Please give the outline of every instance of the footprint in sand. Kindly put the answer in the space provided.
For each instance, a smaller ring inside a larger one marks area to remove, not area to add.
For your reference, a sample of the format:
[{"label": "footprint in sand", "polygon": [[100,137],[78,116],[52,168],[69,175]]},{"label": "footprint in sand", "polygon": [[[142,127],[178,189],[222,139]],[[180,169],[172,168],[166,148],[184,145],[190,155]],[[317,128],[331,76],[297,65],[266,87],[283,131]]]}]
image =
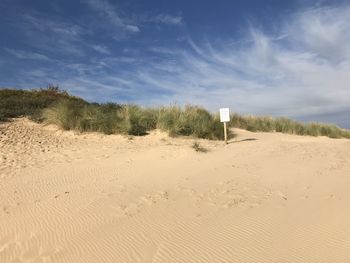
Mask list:
[{"label": "footprint in sand", "polygon": [[56,199],[60,197],[60,196],[70,194],[70,192],[68,191],[66,191],[62,194],[58,194],[53,197]]},{"label": "footprint in sand", "polygon": [[140,200],[149,205],[155,204],[159,202],[160,201],[168,200],[169,198],[169,193],[166,191],[159,191],[159,192],[152,194],[146,194],[146,195],[141,197]]},{"label": "footprint in sand", "polygon": [[284,200],[288,200],[287,196],[282,192],[280,190],[277,194],[278,196]]}]

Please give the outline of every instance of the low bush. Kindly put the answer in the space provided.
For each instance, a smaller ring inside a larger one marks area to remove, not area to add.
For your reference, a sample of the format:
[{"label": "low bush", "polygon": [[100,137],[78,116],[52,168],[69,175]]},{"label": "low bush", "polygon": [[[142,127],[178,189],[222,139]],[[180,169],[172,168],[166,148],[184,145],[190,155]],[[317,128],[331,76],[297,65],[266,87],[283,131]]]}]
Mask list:
[{"label": "low bush", "polygon": [[74,98],[64,91],[59,90],[59,88],[55,86],[48,86],[46,89],[30,90],[0,89],[0,120],[5,121],[10,118],[23,117],[27,117],[33,120],[38,122],[42,121],[42,110],[46,108],[60,100],[70,98],[78,101],[82,99]]}]

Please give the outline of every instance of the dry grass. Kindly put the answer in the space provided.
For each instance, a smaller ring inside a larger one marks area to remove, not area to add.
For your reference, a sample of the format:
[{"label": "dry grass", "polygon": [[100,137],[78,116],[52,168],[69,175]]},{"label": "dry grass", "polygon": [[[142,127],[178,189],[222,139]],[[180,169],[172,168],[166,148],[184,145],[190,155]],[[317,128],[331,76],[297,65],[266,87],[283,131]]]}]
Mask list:
[{"label": "dry grass", "polygon": [[197,152],[201,152],[204,153],[209,152],[207,151],[209,150],[204,147],[199,144],[201,143],[195,142],[194,142],[191,147]]}]

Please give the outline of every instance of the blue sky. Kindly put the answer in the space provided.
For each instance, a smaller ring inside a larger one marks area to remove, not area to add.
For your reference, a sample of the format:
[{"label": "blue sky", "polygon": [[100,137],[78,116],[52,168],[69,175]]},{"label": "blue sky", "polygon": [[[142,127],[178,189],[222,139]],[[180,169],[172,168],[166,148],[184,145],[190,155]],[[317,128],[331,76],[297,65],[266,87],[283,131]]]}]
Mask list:
[{"label": "blue sky", "polygon": [[90,101],[105,102],[135,103],[147,106],[175,104],[183,105],[189,103],[203,106],[215,112],[221,107],[230,107],[232,111],[247,114],[286,116],[302,120],[328,121],[350,129],[350,1],[339,1],[223,0],[219,1],[169,0],[136,1],[90,0],[1,0],[0,8],[0,87],[35,88],[55,84],[75,95],[80,96]]}]

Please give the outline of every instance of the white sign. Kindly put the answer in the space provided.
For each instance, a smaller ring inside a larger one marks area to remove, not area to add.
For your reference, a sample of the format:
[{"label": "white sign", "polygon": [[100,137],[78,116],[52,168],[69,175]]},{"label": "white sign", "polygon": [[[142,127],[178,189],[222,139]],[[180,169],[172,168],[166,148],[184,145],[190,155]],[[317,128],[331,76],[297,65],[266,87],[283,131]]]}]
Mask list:
[{"label": "white sign", "polygon": [[230,121],[229,108],[220,108],[220,121],[223,122],[228,122]]}]

